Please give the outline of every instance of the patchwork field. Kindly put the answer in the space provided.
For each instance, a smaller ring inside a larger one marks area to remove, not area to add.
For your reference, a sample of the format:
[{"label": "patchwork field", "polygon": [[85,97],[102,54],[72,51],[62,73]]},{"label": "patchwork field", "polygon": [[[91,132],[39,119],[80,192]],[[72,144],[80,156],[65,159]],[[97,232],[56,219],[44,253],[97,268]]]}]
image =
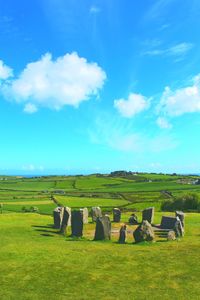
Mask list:
[{"label": "patchwork field", "polygon": [[[58,205],[69,206],[73,209],[84,207],[101,206],[103,210],[112,216],[112,207],[119,207],[122,211],[122,223],[127,222],[132,212],[136,212],[141,222],[141,212],[145,207],[154,206],[156,210],[155,223],[160,223],[162,215],[174,215],[173,212],[160,212],[161,204],[167,199],[172,199],[186,192],[200,194],[200,186],[191,184],[195,176],[178,176],[154,174],[140,174],[129,178],[89,175],[91,176],[54,176],[28,179],[0,176],[0,202],[1,206],[0,221],[0,299],[32,299],[64,299],[104,299],[108,300],[117,299],[199,299],[200,289],[199,279],[200,269],[199,263],[200,255],[200,213],[186,212],[186,234],[184,238],[171,242],[158,238],[155,243],[148,243],[134,244],[132,233],[136,226],[128,225],[128,237],[127,244],[121,245],[117,243],[121,223],[112,223],[112,240],[107,242],[97,242],[93,241],[95,226],[92,222],[84,226],[84,237],[80,239],[74,239],[70,238],[71,230],[69,226],[66,237],[59,234],[53,227],[52,211]],[[35,208],[37,208],[37,213],[25,212]]]},{"label": "patchwork field", "polygon": [[59,202],[64,205],[68,205],[75,208],[87,206],[89,207],[96,206],[100,206],[109,212],[115,206],[120,207],[125,210],[139,210],[149,206],[155,206],[159,211],[162,202],[168,198],[169,194],[162,193],[165,191],[170,192],[172,196],[176,196],[186,192],[194,192],[200,195],[200,185],[194,185],[190,183],[198,177],[192,176],[167,175],[159,174],[146,174],[142,173],[134,176],[126,177],[116,177],[92,175],[88,176],[54,176],[35,178],[0,177],[0,204],[3,204],[3,211],[9,211],[18,212],[24,207],[29,208],[34,205],[38,208],[40,213],[47,214],[51,214],[52,209],[57,205],[52,199],[52,195]]}]

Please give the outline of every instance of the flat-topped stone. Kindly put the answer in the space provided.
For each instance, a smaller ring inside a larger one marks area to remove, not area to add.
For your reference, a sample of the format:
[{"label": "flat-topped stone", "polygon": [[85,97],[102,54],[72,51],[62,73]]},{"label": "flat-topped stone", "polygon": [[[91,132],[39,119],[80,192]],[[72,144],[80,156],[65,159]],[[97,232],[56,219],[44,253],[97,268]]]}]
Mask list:
[{"label": "flat-topped stone", "polygon": [[121,212],[119,208],[114,208],[113,211],[113,222],[120,222],[121,218]]},{"label": "flat-topped stone", "polygon": [[72,236],[78,237],[82,237],[83,233],[83,211],[81,210],[74,210],[73,212],[72,210],[71,219],[71,224]]},{"label": "flat-topped stone", "polygon": [[145,209],[142,211],[142,221],[146,221],[145,220],[149,222],[151,224],[153,223],[154,215],[154,207],[150,207]]},{"label": "flat-topped stone", "polygon": [[162,229],[174,229],[175,223],[176,225],[177,218],[172,216],[162,216],[160,227]]},{"label": "flat-topped stone", "polygon": [[163,216],[161,221],[160,228],[163,229],[170,229],[175,231],[177,237],[182,237],[184,234],[184,230],[180,219],[178,218],[180,217],[167,216]]}]

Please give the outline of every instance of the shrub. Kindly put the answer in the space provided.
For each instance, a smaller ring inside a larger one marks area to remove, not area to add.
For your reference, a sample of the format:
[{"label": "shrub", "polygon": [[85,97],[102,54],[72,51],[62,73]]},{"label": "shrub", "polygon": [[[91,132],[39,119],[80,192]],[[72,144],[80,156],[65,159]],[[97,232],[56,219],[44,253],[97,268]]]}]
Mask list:
[{"label": "shrub", "polygon": [[197,194],[186,194],[172,200],[167,200],[162,203],[161,208],[164,211],[168,211],[183,210],[196,210],[200,211],[200,202],[199,198]]}]

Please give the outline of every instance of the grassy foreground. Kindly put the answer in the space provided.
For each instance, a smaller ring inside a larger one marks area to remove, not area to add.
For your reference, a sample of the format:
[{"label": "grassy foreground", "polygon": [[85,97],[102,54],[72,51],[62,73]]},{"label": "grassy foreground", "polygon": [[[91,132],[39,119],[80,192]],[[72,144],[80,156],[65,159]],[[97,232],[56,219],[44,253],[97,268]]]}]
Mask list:
[{"label": "grassy foreground", "polygon": [[[200,257],[200,214],[188,213],[186,219],[186,236],[180,241],[171,242],[159,241],[155,243],[135,245],[129,236],[129,243],[123,246],[116,243],[116,237],[110,242],[94,242],[86,233],[94,229],[94,225],[89,224],[85,229],[86,238],[79,241],[75,241],[57,234],[50,226],[53,220],[51,216],[35,214],[5,213],[0,216],[0,300],[15,299],[79,299],[120,299],[199,299],[200,291],[200,285],[199,281],[200,267],[199,261]],[[162,213],[156,213],[156,221],[160,220]]]}]

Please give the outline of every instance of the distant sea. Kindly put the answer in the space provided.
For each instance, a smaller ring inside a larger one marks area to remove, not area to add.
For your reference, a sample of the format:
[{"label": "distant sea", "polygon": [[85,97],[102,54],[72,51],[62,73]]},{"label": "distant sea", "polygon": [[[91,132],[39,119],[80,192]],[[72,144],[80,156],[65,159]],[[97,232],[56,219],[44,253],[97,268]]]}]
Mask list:
[{"label": "distant sea", "polygon": [[[76,175],[75,176],[80,174],[82,173],[77,174],[79,173],[75,174],[32,174],[26,175],[28,174],[24,175],[26,174],[9,175],[12,176],[21,176],[25,178],[43,177],[44,176],[72,176]],[[177,175],[190,176],[188,175],[193,176],[200,176],[200,173],[181,173],[183,174],[177,173]],[[85,175],[89,175],[89,173],[84,173],[86,174],[82,174]],[[101,174],[105,174],[107,173],[103,173]]]}]

